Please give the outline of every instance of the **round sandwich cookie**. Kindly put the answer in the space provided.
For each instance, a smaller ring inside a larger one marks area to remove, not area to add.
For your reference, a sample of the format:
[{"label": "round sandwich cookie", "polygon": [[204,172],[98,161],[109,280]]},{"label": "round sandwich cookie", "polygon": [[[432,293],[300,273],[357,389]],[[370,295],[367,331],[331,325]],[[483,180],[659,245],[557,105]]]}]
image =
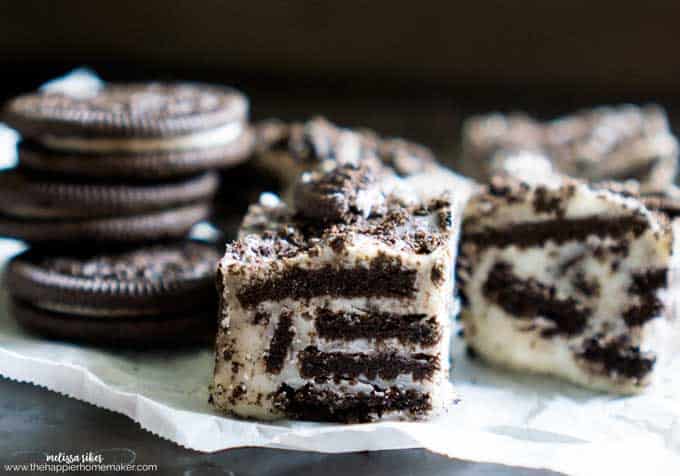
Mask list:
[{"label": "round sandwich cookie", "polygon": [[206,243],[185,240],[105,253],[72,252],[68,254],[52,255],[30,249],[14,257],[7,266],[5,278],[17,320],[29,328],[51,336],[101,342],[164,342],[176,338],[178,342],[195,337],[198,331],[213,329],[215,324],[216,295],[214,281],[219,254],[214,246]]},{"label": "round sandwich cookie", "polygon": [[19,144],[19,160],[22,167],[41,172],[99,179],[165,179],[189,175],[212,169],[229,169],[241,163],[251,155],[255,141],[255,135],[251,129],[247,129],[244,133],[230,143],[220,147],[200,148],[190,150],[160,151],[134,154],[118,153],[111,153],[100,155],[70,151],[62,152],[52,150],[35,142],[25,141]]},{"label": "round sandwich cookie", "polygon": [[5,215],[29,220],[118,217],[210,201],[218,188],[219,178],[216,172],[209,172],[183,179],[156,183],[119,183],[79,181],[72,178],[55,178],[42,174],[34,174],[18,168],[0,172],[0,212]]},{"label": "round sandwich cookie", "polygon": [[226,167],[246,158],[253,145],[252,134],[247,125],[248,103],[244,95],[231,88],[191,83],[155,83],[105,84],[100,87],[75,95],[52,91],[42,91],[17,97],[9,102],[4,109],[3,119],[12,127],[18,130],[27,144],[21,150],[26,154],[25,163],[45,171],[49,166],[44,163],[51,159],[65,164],[84,176],[98,176],[103,173],[125,176],[134,175],[136,169],[141,169],[147,176],[156,177],[179,175],[217,167]]},{"label": "round sandwich cookie", "polygon": [[101,245],[128,244],[183,238],[189,234],[193,226],[209,217],[211,208],[210,203],[199,203],[179,207],[133,215],[101,218],[41,219],[23,218],[0,213],[0,236],[13,238],[46,248],[73,246],[81,246],[85,243]]}]

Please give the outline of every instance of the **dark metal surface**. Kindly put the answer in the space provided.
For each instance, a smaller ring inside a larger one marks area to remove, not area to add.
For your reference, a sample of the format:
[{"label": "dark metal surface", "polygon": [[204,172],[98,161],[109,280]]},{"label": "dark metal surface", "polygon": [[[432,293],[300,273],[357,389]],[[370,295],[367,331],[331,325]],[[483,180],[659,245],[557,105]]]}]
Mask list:
[{"label": "dark metal surface", "polygon": [[389,475],[453,475],[476,476],[488,475],[511,476],[519,475],[546,476],[555,473],[489,464],[480,464],[450,459],[419,449],[395,451],[366,452],[334,455],[251,448],[236,449],[212,454],[203,454],[188,450],[148,433],[127,417],[26,384],[0,379],[0,464],[40,462],[42,453],[80,454],[89,451],[134,457],[136,464],[158,464],[157,474],[261,476],[276,475],[307,475],[322,474],[326,476],[352,474],[368,476]]}]

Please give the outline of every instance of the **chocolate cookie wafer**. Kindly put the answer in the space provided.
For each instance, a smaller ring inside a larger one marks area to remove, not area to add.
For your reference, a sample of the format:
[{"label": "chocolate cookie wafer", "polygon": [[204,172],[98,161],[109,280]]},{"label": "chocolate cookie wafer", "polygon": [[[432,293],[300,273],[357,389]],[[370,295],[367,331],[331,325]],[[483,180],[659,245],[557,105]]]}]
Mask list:
[{"label": "chocolate cookie wafer", "polygon": [[211,207],[209,203],[198,203],[169,209],[117,217],[69,219],[32,219],[0,214],[0,235],[22,240],[46,248],[59,247],[68,245],[81,246],[86,243],[102,245],[123,244],[133,244],[186,237],[193,226],[209,216]]},{"label": "chocolate cookie wafer", "polygon": [[63,92],[43,91],[21,96],[9,102],[5,108],[4,119],[21,133],[24,141],[20,151],[20,159],[26,166],[45,171],[60,171],[90,177],[119,177],[142,176],[154,178],[182,175],[235,164],[247,157],[252,146],[252,135],[247,126],[248,102],[242,94],[233,89],[192,83],[146,83],[142,84],[106,84],[95,90],[79,95],[70,95]]},{"label": "chocolate cookie wafer", "polygon": [[34,243],[81,242],[85,240],[96,240],[108,242],[133,242],[184,237],[194,224],[206,218],[210,209],[209,203],[217,188],[218,178],[214,171],[185,179],[153,184],[141,183],[90,183],[71,178],[55,180],[43,175],[31,173],[18,169],[0,173],[0,234]]},{"label": "chocolate cookie wafer", "polygon": [[135,214],[164,209],[200,202],[210,201],[218,187],[218,175],[214,172],[208,172],[200,175],[178,180],[155,183],[88,182],[70,178],[55,179],[43,174],[35,174],[18,169],[0,172],[0,210],[3,214],[28,219],[56,218],[61,219],[93,217],[108,217]]},{"label": "chocolate cookie wafer", "polygon": [[7,268],[5,278],[13,304],[13,312],[18,321],[29,328],[54,337],[112,343],[166,343],[170,341],[181,342],[205,338],[207,331],[214,328],[216,299],[214,287],[214,275],[218,254],[212,245],[190,241],[183,241],[142,247],[111,253],[88,253],[84,251],[70,254],[50,255],[34,250],[27,251],[13,258]]}]

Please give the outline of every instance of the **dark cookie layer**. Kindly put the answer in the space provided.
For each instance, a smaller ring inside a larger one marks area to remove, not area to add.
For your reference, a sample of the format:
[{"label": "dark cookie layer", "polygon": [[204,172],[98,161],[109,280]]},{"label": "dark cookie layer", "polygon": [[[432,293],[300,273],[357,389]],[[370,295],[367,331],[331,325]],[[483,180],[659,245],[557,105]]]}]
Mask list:
[{"label": "dark cookie layer", "polygon": [[415,284],[416,274],[415,270],[404,269],[397,263],[376,258],[367,267],[359,266],[349,269],[328,266],[312,270],[293,267],[286,269],[277,277],[267,281],[257,282],[247,285],[237,292],[237,297],[243,307],[251,308],[264,301],[279,301],[287,298],[296,299],[309,299],[317,296],[346,297],[411,297],[415,292]]},{"label": "dark cookie layer", "polygon": [[143,347],[144,349],[155,346],[167,346],[190,345],[210,343],[214,336],[216,325],[214,310],[193,312],[185,314],[165,314],[159,316],[110,320],[69,315],[42,310],[22,301],[10,300],[10,314],[27,330],[54,339],[117,346]]},{"label": "dark cookie layer", "polygon": [[144,137],[181,135],[218,127],[232,122],[245,120],[248,107],[247,101],[241,93],[230,88],[190,83],[165,84],[161,83],[141,83],[137,84],[107,84],[93,96],[80,99],[60,93],[38,92],[17,97],[6,105],[3,119],[25,137],[32,138],[47,134],[70,136],[139,136]]},{"label": "dark cookie layer", "polygon": [[218,177],[215,171],[184,179],[159,183],[145,184],[129,183],[125,184],[99,183],[72,180],[64,181],[14,169],[0,173],[0,209],[4,214],[25,219],[70,219],[112,217],[144,213],[144,212],[171,208],[210,200],[217,190]]},{"label": "dark cookie layer", "polygon": [[322,308],[317,311],[314,322],[316,333],[321,339],[350,341],[361,338],[380,341],[395,338],[404,345],[411,344],[417,344],[430,347],[438,342],[443,334],[436,317],[428,317],[423,314],[394,314],[375,311],[370,311],[363,314],[344,312],[334,312],[326,308]]},{"label": "dark cookie layer", "polygon": [[555,288],[541,283],[533,279],[523,279],[513,274],[511,264],[498,261],[490,271],[483,286],[484,295],[492,302],[514,317],[530,319],[540,317],[550,320],[554,325],[554,329],[547,329],[542,333],[547,336],[554,334],[574,335],[579,333],[584,329],[591,310],[580,304],[572,297],[564,298],[557,298]]},{"label": "dark cookie layer", "polygon": [[105,254],[96,254],[46,255],[34,250],[30,250],[14,257],[7,267],[6,280],[11,296],[45,309],[76,308],[74,313],[99,315],[116,320],[123,317],[211,309],[215,306],[214,276],[219,254],[211,245],[188,241],[171,244],[151,245],[130,250]]},{"label": "dark cookie layer", "polygon": [[569,241],[583,241],[589,236],[607,237],[618,239],[630,234],[637,238],[650,226],[647,220],[643,215],[631,215],[614,218],[592,217],[548,220],[533,222],[520,222],[504,228],[488,229],[477,231],[464,231],[463,238],[466,243],[473,243],[479,248],[492,247],[502,247],[514,245],[523,248],[541,245],[549,241],[558,244],[562,244]]},{"label": "dark cookie layer", "polygon": [[375,386],[371,393],[341,394],[318,388],[311,384],[295,389],[283,383],[273,396],[274,406],[293,419],[350,423],[355,422],[363,423],[373,421],[390,412],[405,412],[414,418],[424,417],[432,408],[430,396],[414,389],[402,390],[395,386],[384,389]]},{"label": "dark cookie layer", "polygon": [[56,245],[76,247],[85,243],[109,244],[116,243],[131,243],[184,238],[195,224],[207,218],[210,210],[210,204],[199,203],[194,205],[123,217],[63,220],[29,220],[0,214],[0,235],[17,239],[47,247]]},{"label": "dark cookie layer", "polygon": [[645,206],[651,210],[659,211],[672,219],[675,218],[680,217],[680,196],[661,193],[649,194],[644,194],[641,199]]},{"label": "dark cookie layer", "polygon": [[290,345],[295,335],[295,330],[292,326],[292,313],[281,313],[278,323],[265,358],[265,367],[267,372],[277,374],[282,370],[286,356],[289,350]]},{"label": "dark cookie layer", "polygon": [[438,361],[436,356],[421,353],[405,355],[400,355],[395,352],[359,353],[329,352],[321,352],[315,346],[311,346],[298,353],[298,363],[301,377],[308,379],[325,380],[353,380],[362,376],[370,380],[374,380],[378,377],[385,380],[392,380],[401,375],[411,375],[414,381],[420,381],[431,378],[438,369]]},{"label": "dark cookie layer", "polygon": [[224,146],[177,151],[130,154],[122,154],[108,153],[104,155],[97,155],[81,153],[62,153],[50,150],[35,143],[22,142],[19,147],[19,160],[22,167],[37,171],[56,175],[61,174],[99,179],[165,179],[196,174],[210,169],[231,167],[245,161],[252,151],[254,143],[254,134],[249,130],[231,143]]},{"label": "dark cookie layer", "polygon": [[626,336],[621,336],[620,338],[607,341],[598,337],[588,339],[584,344],[584,348],[578,357],[591,366],[599,368],[602,372],[611,376],[617,376],[631,379],[642,380],[653,370],[656,358],[653,353],[640,351],[639,347],[630,345]]},{"label": "dark cookie layer", "polygon": [[629,289],[630,294],[639,296],[639,301],[626,309],[623,313],[623,317],[626,323],[630,326],[640,326],[652,319],[657,317],[663,313],[664,305],[657,295],[657,291],[662,288],[666,287],[668,270],[666,267],[659,269],[651,269],[644,272],[637,273],[632,276],[632,283]]}]

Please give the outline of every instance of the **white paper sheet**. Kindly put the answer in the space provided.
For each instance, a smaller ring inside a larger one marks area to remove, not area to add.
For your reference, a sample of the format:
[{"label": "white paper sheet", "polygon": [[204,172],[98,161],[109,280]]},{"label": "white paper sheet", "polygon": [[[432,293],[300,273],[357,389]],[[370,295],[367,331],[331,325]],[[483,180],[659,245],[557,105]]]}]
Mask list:
[{"label": "white paper sheet", "polygon": [[[338,452],[423,447],[461,459],[549,469],[574,474],[671,474],[671,468],[680,469],[680,359],[661,361],[656,382],[643,396],[619,397],[593,393],[556,380],[509,373],[489,368],[465,357],[462,342],[456,337],[452,377],[462,401],[451,408],[447,415],[430,422],[347,425],[304,423],[286,421],[266,424],[227,418],[215,413],[208,404],[208,390],[213,362],[211,348],[177,351],[121,351],[46,341],[27,334],[15,324],[7,312],[6,294],[3,290],[0,299],[0,374],[15,380],[29,382],[128,416],[147,430],[189,448],[207,452],[242,446],[257,446],[311,451]],[[21,249],[21,244],[8,240],[0,240],[0,262]]]},{"label": "white paper sheet", "polygon": [[[651,475],[680,474],[680,359],[678,346],[660,360],[655,382],[645,394],[633,397],[620,397],[593,393],[553,379],[509,373],[489,368],[465,357],[463,342],[454,336],[452,377],[461,401],[444,416],[429,422],[398,422],[357,425],[316,424],[286,421],[266,424],[227,418],[215,413],[208,404],[208,391],[213,363],[212,349],[143,352],[121,351],[46,341],[23,332],[7,313],[5,286],[0,282],[0,375],[16,380],[32,383],[128,416],[140,424],[142,428],[189,448],[207,452],[242,446],[255,446],[336,453],[341,452],[422,447],[460,459],[553,470],[578,475]],[[23,246],[13,241],[0,239],[0,266]],[[0,132],[0,156],[14,145],[15,135]]]}]

